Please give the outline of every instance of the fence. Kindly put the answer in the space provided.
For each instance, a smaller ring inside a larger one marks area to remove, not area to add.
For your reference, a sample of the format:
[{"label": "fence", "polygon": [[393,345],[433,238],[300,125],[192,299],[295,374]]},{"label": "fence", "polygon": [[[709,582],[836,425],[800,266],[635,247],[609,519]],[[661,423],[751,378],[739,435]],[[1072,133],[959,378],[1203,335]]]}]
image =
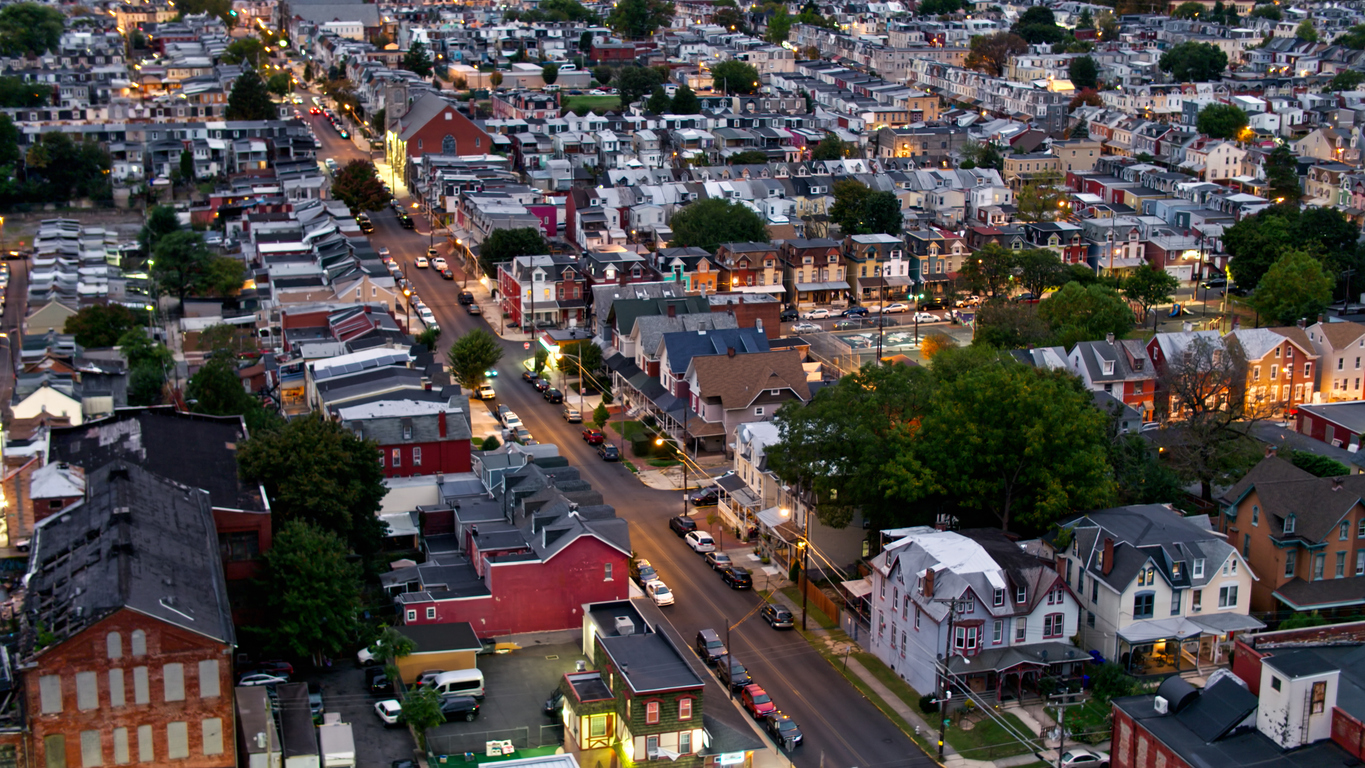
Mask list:
[{"label": "fence", "polygon": [[564,729],[563,723],[537,726],[525,726],[508,729],[454,733],[437,733],[435,729],[429,731],[427,739],[429,750],[438,755],[462,755],[469,752],[483,755],[489,741],[510,741],[518,751],[541,747],[563,745]]},{"label": "fence", "polygon": [[817,608],[825,614],[836,627],[840,622],[840,607],[824,592],[813,582],[806,581],[803,573],[800,586],[804,591],[807,599],[811,605]]}]

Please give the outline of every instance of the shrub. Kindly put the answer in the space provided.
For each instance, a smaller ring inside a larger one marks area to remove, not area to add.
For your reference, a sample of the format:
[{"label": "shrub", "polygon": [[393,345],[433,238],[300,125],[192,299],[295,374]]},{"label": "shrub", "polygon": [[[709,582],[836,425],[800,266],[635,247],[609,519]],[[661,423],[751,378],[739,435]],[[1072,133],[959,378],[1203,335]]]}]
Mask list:
[{"label": "shrub", "polygon": [[496,436],[490,436],[485,438],[480,449],[484,451],[489,451],[497,449],[500,445],[500,443]]},{"label": "shrub", "polygon": [[928,714],[932,714],[939,711],[939,705],[934,694],[924,694],[919,698],[918,705],[922,712]]}]

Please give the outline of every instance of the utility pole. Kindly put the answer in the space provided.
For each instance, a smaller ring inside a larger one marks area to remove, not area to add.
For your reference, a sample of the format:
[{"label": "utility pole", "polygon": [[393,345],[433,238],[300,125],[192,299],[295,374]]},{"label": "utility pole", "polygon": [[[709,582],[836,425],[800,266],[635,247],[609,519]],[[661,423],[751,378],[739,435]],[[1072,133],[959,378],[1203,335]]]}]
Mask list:
[{"label": "utility pole", "polygon": [[1085,701],[1073,699],[1082,694],[1073,692],[1063,692],[1049,697],[1051,701],[1050,706],[1056,707],[1058,711],[1058,766],[1061,766],[1066,734],[1064,726],[1064,715],[1067,707],[1084,705]]},{"label": "utility pole", "polygon": [[970,598],[936,598],[932,601],[949,605],[948,628],[945,653],[941,657],[942,667],[939,671],[938,713],[940,717],[939,724],[938,757],[941,762],[944,758],[944,748],[948,718],[947,705],[952,695],[948,689],[949,683],[948,675],[954,640],[954,627],[955,619],[960,607],[966,607],[972,603],[974,599]]}]

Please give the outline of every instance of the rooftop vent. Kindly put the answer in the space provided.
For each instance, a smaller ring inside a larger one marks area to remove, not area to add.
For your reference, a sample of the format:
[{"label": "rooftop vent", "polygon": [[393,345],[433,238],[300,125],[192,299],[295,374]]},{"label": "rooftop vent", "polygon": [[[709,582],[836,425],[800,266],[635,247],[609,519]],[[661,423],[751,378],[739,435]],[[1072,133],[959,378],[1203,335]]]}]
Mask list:
[{"label": "rooftop vent", "polygon": [[634,623],[628,616],[617,616],[615,619],[615,627],[616,631],[619,636],[629,636],[634,634]]}]

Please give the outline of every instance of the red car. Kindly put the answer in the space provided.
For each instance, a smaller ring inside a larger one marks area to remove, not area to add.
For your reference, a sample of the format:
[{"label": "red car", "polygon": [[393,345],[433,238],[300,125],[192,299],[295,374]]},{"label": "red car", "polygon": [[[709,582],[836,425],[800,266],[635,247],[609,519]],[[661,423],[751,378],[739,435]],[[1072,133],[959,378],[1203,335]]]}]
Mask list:
[{"label": "red car", "polygon": [[755,684],[745,686],[742,690],[741,699],[742,706],[756,720],[760,721],[769,715],[777,711],[775,704],[761,687]]},{"label": "red car", "polygon": [[599,429],[585,429],[581,431],[583,439],[590,445],[601,445],[604,441],[604,435]]},{"label": "red car", "polygon": [[318,108],[313,106],[310,110],[310,114],[315,115],[321,114],[323,112]]}]

